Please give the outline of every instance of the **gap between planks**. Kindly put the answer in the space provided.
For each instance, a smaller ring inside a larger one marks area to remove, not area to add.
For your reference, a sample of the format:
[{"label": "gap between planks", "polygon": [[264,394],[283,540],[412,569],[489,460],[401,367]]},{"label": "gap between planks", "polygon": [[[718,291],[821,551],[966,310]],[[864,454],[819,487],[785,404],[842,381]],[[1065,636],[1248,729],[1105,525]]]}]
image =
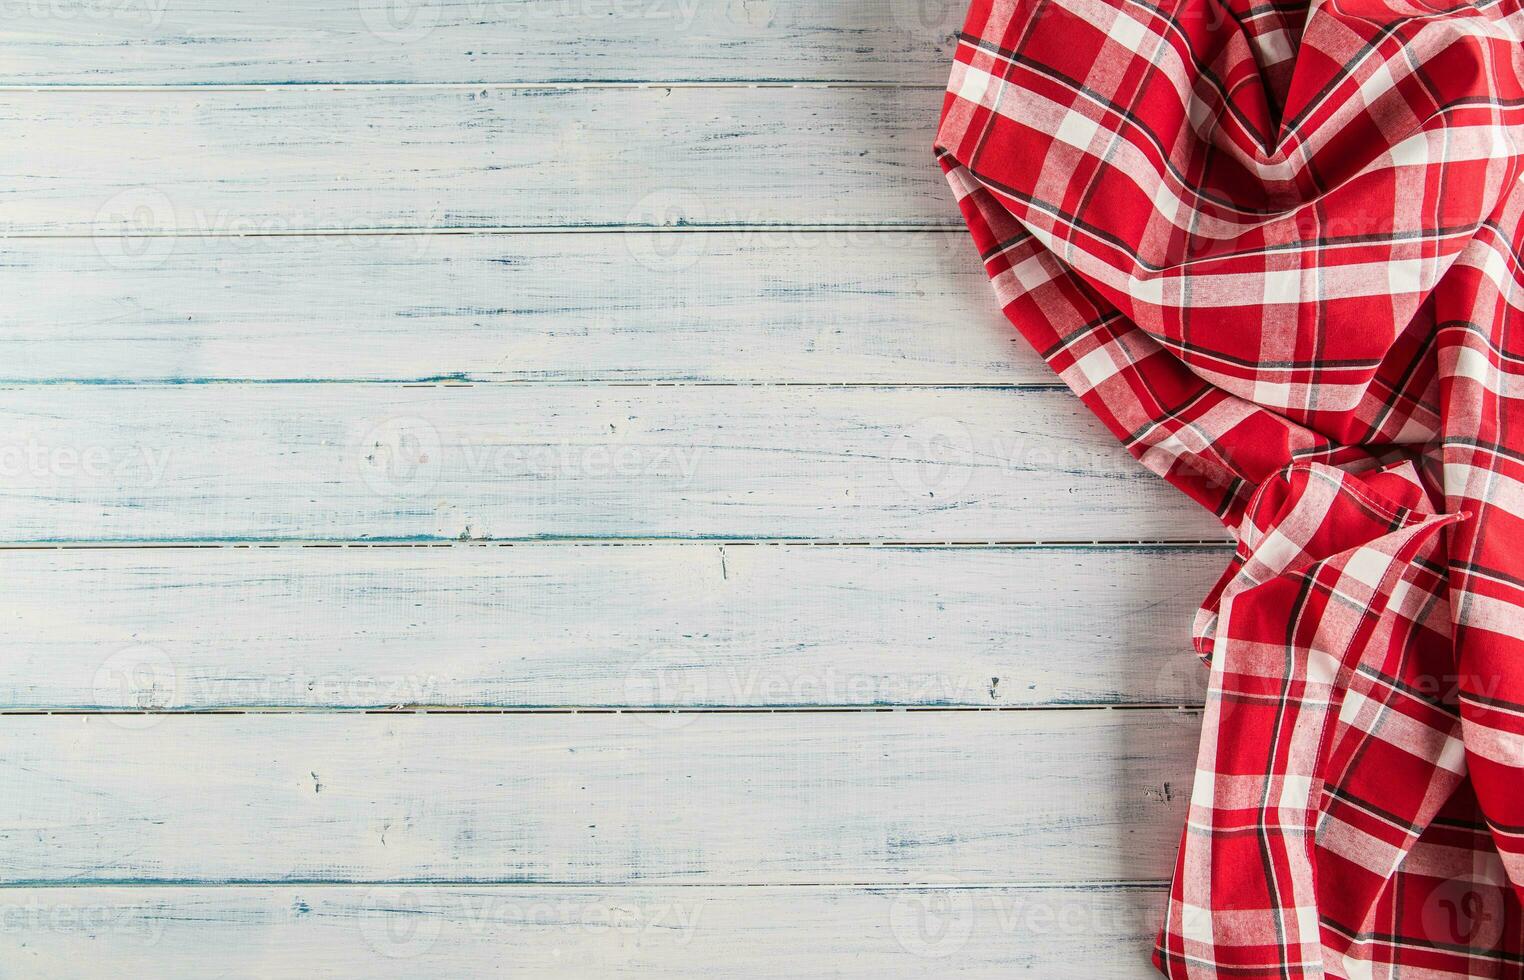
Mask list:
[{"label": "gap between planks", "polygon": [[103,716],[269,715],[284,714],[315,715],[345,714],[364,715],[481,715],[497,716],[540,715],[664,715],[687,714],[731,715],[780,714],[951,713],[1001,713],[1073,711],[1134,711],[1177,712],[1190,715],[1199,714],[1202,706],[1183,703],[1110,704],[1091,703],[984,706],[954,705],[793,705],[746,707],[628,707],[524,706],[506,707],[467,705],[401,705],[394,707],[356,706],[279,705],[145,710],[67,708],[51,709],[25,708],[0,708],[0,716],[25,717],[50,716],[82,717]]},{"label": "gap between planks", "polygon": [[595,889],[688,890],[735,888],[781,891],[986,891],[1083,892],[1156,891],[1170,887],[1167,879],[1126,879],[1111,881],[1046,883],[1026,881],[1000,882],[958,882],[930,881],[922,883],[878,882],[798,882],[794,883],[731,881],[699,882],[618,882],[596,885],[567,881],[528,881],[516,879],[369,879],[359,882],[324,879],[95,879],[0,881],[0,890],[123,888],[129,889],[319,887],[345,888],[376,887],[431,889],[446,888],[474,889],[486,887],[501,889],[589,891]]},{"label": "gap between planks", "polygon": [[396,81],[253,83],[238,84],[216,83],[176,83],[121,85],[70,83],[48,84],[0,84],[0,93],[10,94],[23,93],[49,94],[73,92],[92,93],[160,93],[249,92],[295,90],[362,90],[376,88],[427,90],[572,90],[595,89],[624,90],[699,89],[883,89],[913,91],[943,91],[947,87],[941,84],[832,80],[743,80],[664,81],[657,79],[618,80],[483,82],[418,82]]},{"label": "gap between planks", "polygon": [[206,378],[114,379],[106,378],[0,379],[4,387],[59,386],[150,388],[214,384],[243,385],[330,385],[421,388],[469,389],[477,386],[510,385],[522,387],[551,386],[587,388],[809,388],[837,389],[842,388],[891,389],[908,388],[939,390],[976,390],[1049,393],[1070,391],[1068,386],[1060,382],[1032,382],[1012,383],[988,382],[778,381],[630,381],[587,379],[521,379],[505,381],[449,378],[399,379],[273,378]]},{"label": "gap between planks", "polygon": [[1062,383],[941,382],[821,381],[806,382],[778,381],[611,381],[595,378],[499,379],[459,376],[406,379],[383,379],[314,377],[304,378],[182,377],[143,379],[91,378],[0,378],[0,387],[181,387],[201,385],[387,385],[408,388],[470,388],[478,386],[510,385],[520,387],[680,388],[893,388],[940,390],[977,390],[1050,393],[1071,390]]},{"label": "gap between planks", "polygon": [[966,225],[951,222],[944,224],[874,224],[826,223],[821,224],[769,223],[742,224],[730,223],[662,225],[617,224],[541,226],[516,226],[422,227],[416,226],[229,231],[207,230],[152,230],[123,235],[105,230],[88,233],[0,232],[0,240],[78,240],[174,238],[209,239],[341,237],[576,235],[693,234],[748,232],[762,230],[779,233],[827,235],[844,233],[887,234],[925,233],[968,235]]},{"label": "gap between planks", "polygon": [[1229,538],[1184,540],[1120,539],[1066,540],[987,540],[983,541],[909,540],[863,541],[812,539],[739,539],[690,537],[600,538],[548,537],[540,538],[451,540],[413,539],[358,541],[285,540],[273,541],[203,540],[110,541],[0,542],[0,550],[162,550],[221,549],[351,549],[559,547],[640,547],[678,545],[733,547],[787,547],[915,549],[1068,549],[1101,548],[1145,549],[1229,549],[1234,542]]}]

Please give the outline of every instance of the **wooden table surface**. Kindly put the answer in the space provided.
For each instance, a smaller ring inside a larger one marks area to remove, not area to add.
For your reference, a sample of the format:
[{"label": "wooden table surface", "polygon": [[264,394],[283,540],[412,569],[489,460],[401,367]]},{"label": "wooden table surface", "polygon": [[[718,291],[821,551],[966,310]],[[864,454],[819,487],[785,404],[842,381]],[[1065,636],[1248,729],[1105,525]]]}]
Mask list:
[{"label": "wooden table surface", "polygon": [[1189,791],[1202,685],[1187,623],[1226,558],[1221,528],[1125,455],[1004,324],[929,148],[962,3],[923,0],[17,0],[0,17],[0,472],[6,654],[0,666],[0,977],[291,977],[1143,977]]}]

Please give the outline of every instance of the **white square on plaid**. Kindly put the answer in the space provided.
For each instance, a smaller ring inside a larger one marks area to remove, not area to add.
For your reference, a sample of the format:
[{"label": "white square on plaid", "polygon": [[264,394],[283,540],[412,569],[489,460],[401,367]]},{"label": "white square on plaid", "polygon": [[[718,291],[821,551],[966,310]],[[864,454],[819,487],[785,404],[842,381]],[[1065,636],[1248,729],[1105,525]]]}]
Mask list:
[{"label": "white square on plaid", "polygon": [[[1509,270],[1509,259],[1499,252],[1492,242],[1479,242],[1482,252],[1479,268],[1498,289],[1512,289],[1512,275]],[[1457,258],[1456,265],[1462,264],[1462,260]]]},{"label": "white square on plaid", "polygon": [[1281,779],[1281,791],[1278,803],[1279,809],[1300,809],[1308,805],[1311,792],[1311,778],[1307,776],[1288,774]]},{"label": "white square on plaid", "polygon": [[1156,211],[1174,223],[1182,205],[1180,198],[1176,195],[1167,180],[1161,180],[1154,193],[1152,202]]},{"label": "white square on plaid", "polygon": [[1119,371],[1119,367],[1106,349],[1102,347],[1092,351],[1077,360],[1075,365],[1084,376],[1089,386],[1093,388],[1114,375]]},{"label": "white square on plaid", "polygon": [[1307,650],[1305,671],[1307,682],[1325,685],[1332,685],[1337,676],[1340,665],[1338,659],[1326,652],[1316,648]]},{"label": "white square on plaid", "polygon": [[1491,126],[1493,143],[1491,154],[1494,159],[1507,159],[1513,157],[1516,152],[1512,138],[1508,128],[1500,125]]},{"label": "white square on plaid", "polygon": [[1082,150],[1088,150],[1091,140],[1099,129],[1098,124],[1080,113],[1071,110],[1067,112],[1063,120],[1054,133],[1056,139]]},{"label": "white square on plaid", "polygon": [[1192,807],[1210,808],[1214,805],[1215,795],[1215,774],[1207,770],[1198,768],[1194,774],[1193,785],[1190,801]]},{"label": "white square on plaid", "polygon": [[1302,551],[1301,547],[1289,538],[1278,528],[1272,528],[1254,548],[1254,563],[1263,566],[1268,575],[1280,574]]},{"label": "white square on plaid", "polygon": [[1487,355],[1471,347],[1458,348],[1452,373],[1456,376],[1468,378],[1485,385],[1493,370]]},{"label": "white square on plaid", "polygon": [[1298,304],[1302,298],[1300,269],[1266,271],[1263,276],[1263,296],[1265,304]]},{"label": "white square on plaid", "polygon": [[1289,34],[1284,30],[1278,30],[1261,35],[1257,40],[1257,46],[1264,57],[1265,65],[1277,64],[1289,59],[1294,55]]},{"label": "white square on plaid", "polygon": [[1212,919],[1212,910],[1181,902],[1181,933],[1187,939],[1209,944],[1213,942]]},{"label": "white square on plaid", "polygon": [[1126,291],[1134,300],[1155,305],[1161,305],[1163,301],[1164,280],[1159,277],[1142,279],[1132,276],[1126,281]]},{"label": "white square on plaid", "polygon": [[1462,775],[1467,773],[1466,748],[1463,740],[1453,737],[1447,737],[1443,748],[1436,758],[1436,764],[1450,772]]},{"label": "white square on plaid", "polygon": [[958,97],[977,104],[984,105],[983,101],[993,79],[991,75],[972,66],[967,66],[964,71],[962,81],[958,91]]},{"label": "white square on plaid", "polygon": [[1387,263],[1389,291],[1392,295],[1419,292],[1422,285],[1422,275],[1423,263],[1421,259],[1394,260]]},{"label": "white square on plaid", "polygon": [[1382,94],[1394,86],[1394,81],[1386,62],[1380,62],[1375,70],[1361,83],[1359,91],[1360,96],[1365,105],[1369,106]]},{"label": "white square on plaid", "polygon": [[1372,548],[1361,548],[1352,555],[1345,566],[1344,572],[1374,591],[1379,586],[1381,577],[1390,563],[1389,557]]},{"label": "white square on plaid", "polygon": [[1425,167],[1429,164],[1428,139],[1425,134],[1421,133],[1401,141],[1391,148],[1388,155],[1394,167]]},{"label": "white square on plaid", "polygon": [[1110,38],[1130,51],[1138,53],[1142,42],[1147,33],[1143,26],[1131,18],[1119,12],[1115,19],[1109,32]]},{"label": "white square on plaid", "polygon": [[1319,914],[1316,906],[1304,904],[1296,907],[1295,911],[1298,931],[1303,942],[1317,942],[1320,936]]},{"label": "white square on plaid", "polygon": [[[1367,708],[1371,708],[1371,714],[1368,719],[1376,716],[1379,712],[1368,697],[1355,690],[1347,690],[1339,710],[1338,719],[1342,724],[1354,726],[1361,715]],[[1366,730],[1365,726],[1356,726]]]},{"label": "white square on plaid", "polygon": [[1285,383],[1255,381],[1253,392],[1253,400],[1262,405],[1277,408],[1288,408],[1291,389],[1291,384]]},{"label": "white square on plaid", "polygon": [[1031,290],[1054,279],[1058,271],[1057,266],[1044,260],[1043,253],[1037,253],[1017,264],[1011,271],[1024,292]]}]

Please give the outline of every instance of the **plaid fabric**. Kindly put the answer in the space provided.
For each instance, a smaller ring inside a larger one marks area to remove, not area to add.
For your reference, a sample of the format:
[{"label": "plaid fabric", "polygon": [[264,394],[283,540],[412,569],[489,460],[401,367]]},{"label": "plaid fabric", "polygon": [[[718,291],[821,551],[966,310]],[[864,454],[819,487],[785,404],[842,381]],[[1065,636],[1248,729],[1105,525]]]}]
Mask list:
[{"label": "plaid fabric", "polygon": [[1193,796],[1154,963],[1169,978],[1524,978],[1524,305],[1519,248],[1524,241],[1524,18],[1517,0],[1453,7],[1395,0],[1253,3],[1242,0],[974,0],[952,69],[936,149],[1008,318],[1140,461],[1215,513],[1238,539],[1235,557],[1196,618],[1195,643],[1211,673]]}]

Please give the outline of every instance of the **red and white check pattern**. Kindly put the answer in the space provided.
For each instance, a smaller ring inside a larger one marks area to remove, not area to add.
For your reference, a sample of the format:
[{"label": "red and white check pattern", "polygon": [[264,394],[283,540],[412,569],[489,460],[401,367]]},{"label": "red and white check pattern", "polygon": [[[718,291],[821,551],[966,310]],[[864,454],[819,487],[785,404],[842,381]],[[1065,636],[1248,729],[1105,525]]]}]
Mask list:
[{"label": "red and white check pattern", "polygon": [[1212,672],[1197,774],[1155,964],[1176,978],[1524,978],[1524,223],[1524,16],[1517,0],[1454,7],[1397,0],[1255,3],[1248,0],[973,0],[950,80],[936,148],[1008,318],[1140,461],[1217,514],[1238,539],[1236,556],[1198,615],[1194,641]]}]

